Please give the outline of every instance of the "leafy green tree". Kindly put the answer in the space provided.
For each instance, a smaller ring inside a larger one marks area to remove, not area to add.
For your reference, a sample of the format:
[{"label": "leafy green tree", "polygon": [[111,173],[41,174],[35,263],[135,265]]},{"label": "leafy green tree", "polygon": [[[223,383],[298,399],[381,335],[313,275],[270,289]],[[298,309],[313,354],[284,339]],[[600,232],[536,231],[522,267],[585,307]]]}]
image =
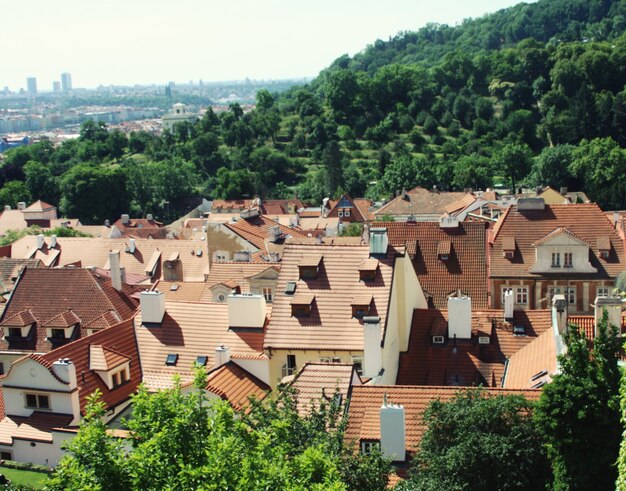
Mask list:
[{"label": "leafy green tree", "polygon": [[73,167],[62,176],[60,183],[61,198],[60,207],[65,216],[78,218],[85,224],[102,223],[106,218],[117,217],[128,211],[130,202],[125,173],[118,167],[96,167],[85,164],[81,164]]},{"label": "leafy green tree", "polygon": [[626,153],[612,138],[599,138],[591,140],[583,140],[573,153],[573,159],[569,168],[572,174],[584,184],[590,198],[595,201],[604,209],[622,209],[626,202]]},{"label": "leafy green tree", "polygon": [[343,154],[341,151],[337,142],[333,140],[325,147],[322,155],[322,159],[326,167],[328,180],[328,189],[331,194],[334,194],[341,184],[343,173]]},{"label": "leafy green tree", "polygon": [[215,181],[214,194],[215,198],[228,199],[235,199],[244,196],[251,196],[255,194],[258,187],[258,176],[246,169],[230,170],[224,167],[218,170]]},{"label": "leafy green tree", "polygon": [[516,184],[527,175],[531,167],[531,152],[528,146],[524,144],[513,143],[505,145],[494,153],[492,157],[492,164],[493,168],[499,171],[508,178],[512,189],[516,190]]},{"label": "leafy green tree", "polygon": [[475,154],[468,156],[464,156],[458,159],[454,166],[454,178],[452,182],[454,187],[458,189],[463,189],[470,188],[476,190],[485,189],[493,185],[493,180],[489,158]]},{"label": "leafy green tree", "polygon": [[16,207],[18,202],[24,202],[29,203],[31,200],[31,196],[27,185],[22,181],[7,181],[0,190],[0,206],[4,207],[4,206],[8,205],[14,208]]},{"label": "leafy green tree", "polygon": [[107,125],[101,121],[95,121],[90,119],[81,125],[80,134],[80,140],[95,143],[104,143],[107,139],[109,134],[107,129]]},{"label": "leafy green tree", "polygon": [[616,326],[610,326],[606,310],[597,327],[598,333],[592,344],[576,326],[570,325],[566,338],[567,352],[559,357],[560,371],[544,389],[535,411],[536,421],[544,437],[554,473],[554,490],[579,489],[592,489],[605,490],[614,489],[617,474],[615,463],[618,457],[621,433],[619,392],[620,384],[620,371],[618,365],[620,343]]},{"label": "leafy green tree", "polygon": [[520,395],[490,396],[480,389],[469,389],[458,393],[450,402],[432,401],[423,416],[427,428],[413,462],[411,475],[405,483],[395,488],[403,491],[414,490],[513,490],[544,489],[550,477],[549,466],[543,446],[542,438],[532,420],[533,405]]},{"label": "leafy green tree", "polygon": [[104,403],[100,401],[101,392],[97,391],[88,397],[85,414],[76,437],[68,442],[67,453],[61,460],[55,470],[53,477],[49,482],[48,488],[52,490],[64,490],[76,491],[88,489],[97,490],[104,490],[129,489],[130,481],[128,469],[125,465],[125,456],[120,443],[108,435],[104,418],[106,412]]},{"label": "leafy green tree", "polygon": [[108,152],[111,158],[118,160],[124,155],[124,152],[128,146],[128,139],[125,134],[121,131],[116,129],[109,132],[106,142],[108,148]]},{"label": "leafy green tree", "polygon": [[57,181],[50,170],[49,167],[37,161],[30,161],[24,166],[25,178],[25,182],[30,195],[34,199],[39,199],[51,203],[57,203],[59,199],[59,191]]},{"label": "leafy green tree", "polygon": [[569,186],[573,184],[574,180],[569,169],[573,159],[573,154],[575,147],[571,145],[564,144],[544,148],[537,158],[533,162],[531,174],[531,183],[537,185],[549,185],[557,189],[563,186]]},{"label": "leafy green tree", "polygon": [[354,162],[345,167],[343,174],[343,185],[347,193],[354,197],[360,197],[364,196],[368,184],[366,179],[361,172],[357,163]]},{"label": "leafy green tree", "polygon": [[404,188],[409,189],[413,188],[417,183],[417,176],[418,170],[416,160],[406,156],[402,156],[394,159],[391,163],[386,166],[385,171],[381,180],[380,184],[384,193],[393,193]]}]

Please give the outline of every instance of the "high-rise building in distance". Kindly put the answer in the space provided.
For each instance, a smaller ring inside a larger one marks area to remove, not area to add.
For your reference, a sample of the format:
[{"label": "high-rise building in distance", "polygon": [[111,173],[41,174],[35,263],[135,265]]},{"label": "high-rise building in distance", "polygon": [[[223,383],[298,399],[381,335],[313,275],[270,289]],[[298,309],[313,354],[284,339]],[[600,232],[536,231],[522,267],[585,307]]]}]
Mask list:
[{"label": "high-rise building in distance", "polygon": [[63,92],[67,92],[71,90],[72,89],[72,85],[71,74],[66,72],[61,74],[61,85]]},{"label": "high-rise building in distance", "polygon": [[28,77],[27,80],[27,90],[30,95],[36,95],[37,93],[37,82],[35,77]]},{"label": "high-rise building in distance", "polygon": [[60,92],[61,92],[61,82],[59,81],[53,81],[53,92],[57,93]]}]

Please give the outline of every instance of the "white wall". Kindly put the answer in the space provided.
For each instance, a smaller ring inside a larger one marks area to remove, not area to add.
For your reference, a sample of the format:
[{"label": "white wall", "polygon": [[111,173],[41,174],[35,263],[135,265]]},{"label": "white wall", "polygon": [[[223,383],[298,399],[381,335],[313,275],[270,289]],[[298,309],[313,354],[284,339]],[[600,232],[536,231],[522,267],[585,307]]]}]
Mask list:
[{"label": "white wall", "polygon": [[[573,273],[594,273],[598,270],[592,266],[589,260],[589,246],[565,233],[563,233],[536,247],[536,261],[529,271],[535,273],[560,273],[564,274]],[[572,267],[564,268],[564,253],[572,252]],[[552,267],[552,253],[560,253],[560,267]]]},{"label": "white wall", "polygon": [[270,365],[269,360],[260,360],[238,359],[234,359],[236,360],[231,360],[245,370],[252,374],[265,383],[271,386],[270,379]]}]

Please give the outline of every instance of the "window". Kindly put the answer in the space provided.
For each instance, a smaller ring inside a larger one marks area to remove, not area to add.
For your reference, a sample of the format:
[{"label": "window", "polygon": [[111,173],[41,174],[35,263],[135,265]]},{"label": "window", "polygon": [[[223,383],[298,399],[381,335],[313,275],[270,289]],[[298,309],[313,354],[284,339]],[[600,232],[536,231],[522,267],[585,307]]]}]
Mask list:
[{"label": "window", "polygon": [[605,287],[598,287],[597,290],[597,296],[600,297],[608,297],[609,295],[609,288]]},{"label": "window", "polygon": [[343,211],[339,211],[338,213],[338,217],[342,218],[344,215]]},{"label": "window", "polygon": [[353,305],[352,307],[352,311],[353,317],[361,319],[366,316],[370,315],[370,306],[368,305]]},{"label": "window", "polygon": [[569,252],[565,252],[567,253],[564,253],[564,260],[563,265],[565,268],[569,268],[573,267],[573,253]]},{"label": "window", "polygon": [[344,217],[350,217],[350,210],[345,210],[344,213]]},{"label": "window", "polygon": [[560,267],[560,253],[556,252],[558,253],[552,253],[552,262],[551,266],[554,267]]},{"label": "window", "polygon": [[11,452],[3,451],[1,451],[0,454],[0,459],[5,460],[12,460],[12,456]]},{"label": "window", "polygon": [[490,342],[490,337],[488,336],[479,336],[478,339],[478,343],[481,344],[489,344]]},{"label": "window", "polygon": [[14,337],[22,337],[22,333],[21,328],[16,328],[13,327],[9,328],[9,336]]},{"label": "window", "polygon": [[168,354],[166,360],[165,365],[170,366],[174,366],[177,364],[178,354]]},{"label": "window", "polygon": [[552,303],[552,298],[556,295],[560,294],[561,292],[561,288],[559,287],[551,287],[549,288],[548,289],[548,304],[551,305]]},{"label": "window", "polygon": [[311,309],[311,305],[292,304],[292,315],[295,317],[307,317],[310,315]]},{"label": "window", "polygon": [[375,450],[380,448],[380,441],[374,440],[370,441],[361,441],[361,452],[362,454],[367,455],[371,453]]},{"label": "window", "polygon": [[271,303],[272,303],[273,297],[273,293],[272,288],[266,287],[265,287],[261,290],[263,291],[263,295],[265,298],[266,302]]},{"label": "window", "polygon": [[575,287],[567,287],[569,288],[565,288],[565,296],[569,304],[575,305],[576,303],[576,291]]},{"label": "window", "polygon": [[123,384],[129,380],[128,370],[125,368],[122,369],[112,374],[112,382],[113,388],[117,387]]},{"label": "window", "polygon": [[4,366],[3,362],[0,362],[0,375],[3,375],[5,373],[4,370]]},{"label": "window", "polygon": [[507,250],[509,251],[504,251],[504,257],[508,259],[513,259],[514,255],[514,251],[513,251]]},{"label": "window", "polygon": [[603,259],[608,259],[610,254],[609,250],[601,250],[600,253],[600,257]]},{"label": "window", "polygon": [[508,291],[512,291],[512,289],[510,286],[506,286],[501,288],[501,305],[504,306],[505,299],[505,295]]},{"label": "window", "polygon": [[218,303],[224,303],[226,301],[226,297],[225,294],[222,293],[217,296]]},{"label": "window", "polygon": [[359,356],[353,356],[352,358],[352,362],[357,373],[361,376],[363,375],[363,358]]},{"label": "window", "polygon": [[321,357],[320,360],[320,362],[325,363],[341,363],[342,361],[340,357]]},{"label": "window", "polygon": [[41,394],[25,393],[26,403],[26,407],[34,409],[50,409],[49,396],[47,395]]},{"label": "window", "polygon": [[360,280],[365,281],[374,281],[376,278],[376,272],[377,270],[373,269],[375,270],[360,270]]},{"label": "window", "polygon": [[206,366],[206,365],[208,361],[208,356],[204,355],[198,355],[196,359],[196,364],[200,366]]},{"label": "window", "polygon": [[306,280],[311,279],[316,279],[318,274],[318,268],[314,266],[301,266],[299,267],[300,273],[300,279]]},{"label": "window", "polygon": [[65,337],[65,333],[64,329],[51,329],[51,338],[54,339],[64,339]]},{"label": "window", "polygon": [[520,287],[516,288],[516,303],[524,305],[528,305],[528,287]]},{"label": "window", "polygon": [[292,375],[296,372],[296,355],[290,354],[288,354],[286,358],[286,363],[282,368],[282,377],[284,377]]},{"label": "window", "polygon": [[445,340],[444,336],[433,336],[433,343],[436,344],[443,344]]}]

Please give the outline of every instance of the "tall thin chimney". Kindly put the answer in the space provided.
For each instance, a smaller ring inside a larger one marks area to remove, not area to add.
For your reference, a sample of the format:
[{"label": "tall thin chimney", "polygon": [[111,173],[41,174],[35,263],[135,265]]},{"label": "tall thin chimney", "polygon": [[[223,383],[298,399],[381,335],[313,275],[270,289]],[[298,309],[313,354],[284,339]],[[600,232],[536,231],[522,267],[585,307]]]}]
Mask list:
[{"label": "tall thin chimney", "polygon": [[380,411],[380,434],[381,452],[383,457],[392,459],[394,461],[404,461],[406,457],[405,411],[403,405],[397,405],[387,402],[385,395]]},{"label": "tall thin chimney", "polygon": [[120,265],[120,254],[119,250],[114,250],[109,253],[109,262],[110,266],[111,280],[113,288],[118,291],[122,291],[122,273]]},{"label": "tall thin chimney", "polygon": [[380,317],[376,316],[367,316],[363,318],[363,323],[364,335],[363,333],[364,343],[363,376],[369,378],[374,378],[378,376],[382,368],[382,357],[381,336]]}]

